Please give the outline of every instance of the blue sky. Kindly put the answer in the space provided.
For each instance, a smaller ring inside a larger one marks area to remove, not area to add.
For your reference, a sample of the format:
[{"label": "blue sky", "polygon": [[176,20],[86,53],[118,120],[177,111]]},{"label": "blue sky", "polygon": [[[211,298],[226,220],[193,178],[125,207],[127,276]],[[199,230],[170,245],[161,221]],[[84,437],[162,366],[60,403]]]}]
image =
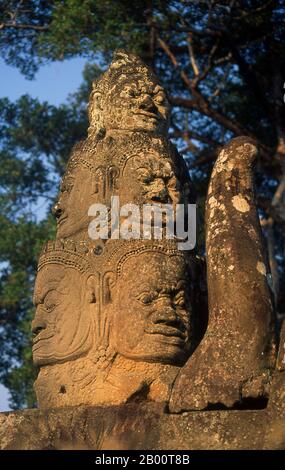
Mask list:
[{"label": "blue sky", "polygon": [[27,80],[24,76],[20,74],[16,68],[8,66],[0,58],[0,72],[1,80],[0,97],[8,96],[12,101],[24,94],[28,93],[33,97],[48,101],[53,104],[59,104],[66,100],[68,94],[76,90],[82,80],[82,71],[87,59],[77,59],[60,62],[58,61],[42,67],[38,72],[34,80]]},{"label": "blue sky", "polygon": [[[38,72],[34,80],[27,80],[14,68],[6,65],[2,59],[0,59],[0,98],[7,97],[13,101],[24,94],[28,94],[43,101],[48,101],[52,104],[56,105],[65,101],[68,95],[76,90],[82,81],[82,73],[86,59],[74,59],[67,61],[59,62],[55,62],[49,65],[43,66]],[[4,387],[0,385],[0,411],[5,411],[9,409],[8,402],[8,394]]]}]

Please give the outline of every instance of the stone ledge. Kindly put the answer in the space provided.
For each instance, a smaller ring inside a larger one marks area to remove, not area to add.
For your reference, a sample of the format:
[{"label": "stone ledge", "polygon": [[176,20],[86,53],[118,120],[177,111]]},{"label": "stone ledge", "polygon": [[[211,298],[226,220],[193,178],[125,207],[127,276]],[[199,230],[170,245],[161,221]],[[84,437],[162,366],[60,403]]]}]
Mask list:
[{"label": "stone ledge", "polygon": [[[149,403],[137,404],[133,403],[117,407],[79,407],[45,410],[28,410],[4,413],[0,413],[0,449],[5,450],[37,450],[78,449],[122,450],[139,449],[165,450],[230,449],[265,449],[276,438],[276,448],[285,450],[285,418],[281,416],[275,424],[271,421],[274,417],[270,409],[251,411],[244,410],[229,411],[225,410],[221,411],[186,412],[179,415],[166,413],[160,405]],[[268,429],[270,433],[269,440],[266,436]]]},{"label": "stone ledge", "polygon": [[267,409],[248,410],[191,411],[180,414],[166,413],[164,405],[151,402],[133,402],[118,406],[98,407],[79,406],[44,410],[33,409],[13,412],[0,413],[0,450],[93,450],[230,450],[251,450],[270,449],[285,450],[285,371],[276,371],[273,381]]}]

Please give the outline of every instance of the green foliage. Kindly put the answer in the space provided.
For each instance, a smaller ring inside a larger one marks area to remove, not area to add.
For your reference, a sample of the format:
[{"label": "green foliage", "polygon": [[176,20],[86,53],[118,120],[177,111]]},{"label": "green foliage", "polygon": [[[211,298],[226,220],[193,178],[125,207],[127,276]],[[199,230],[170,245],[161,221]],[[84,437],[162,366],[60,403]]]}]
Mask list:
[{"label": "green foliage", "polygon": [[67,158],[74,143],[85,137],[87,122],[83,97],[89,94],[88,70],[86,74],[86,81],[76,95],[72,96],[67,104],[57,107],[39,101],[24,95],[13,104],[6,98],[1,100],[0,125],[1,142],[0,147],[0,248],[0,330],[2,338],[0,345],[0,380],[11,391],[11,406],[16,409],[22,406],[35,406],[35,398],[32,387],[36,372],[32,364],[31,355],[31,338],[30,327],[34,312],[32,301],[33,288],[39,252],[44,242],[55,236],[55,223],[53,217],[49,214]]},{"label": "green foliage", "polygon": [[[0,45],[1,56],[5,59],[8,64],[17,66],[27,77],[31,78],[34,74],[39,64],[43,63],[42,58],[35,58],[38,54],[39,48],[38,44],[42,33],[44,33],[45,29],[51,20],[52,11],[54,6],[54,2],[47,0],[25,0],[25,2],[10,0],[2,0],[0,7],[0,24],[2,27]],[[20,24],[20,27],[14,26]]]},{"label": "green foliage", "polygon": [[[34,376],[33,367],[31,361],[31,343],[30,325],[33,314],[32,297],[32,287],[35,277],[38,255],[40,247],[46,238],[53,236],[55,232],[54,223],[50,216],[44,222],[37,223],[26,214],[11,220],[2,214],[0,222],[0,261],[2,267],[0,281],[0,327],[2,339],[0,346],[0,377],[3,384],[7,386],[12,393],[12,400],[11,405],[16,408],[25,403],[31,406],[34,402],[34,397],[30,392],[32,388],[31,381]],[[29,374],[25,375],[28,370]]]}]

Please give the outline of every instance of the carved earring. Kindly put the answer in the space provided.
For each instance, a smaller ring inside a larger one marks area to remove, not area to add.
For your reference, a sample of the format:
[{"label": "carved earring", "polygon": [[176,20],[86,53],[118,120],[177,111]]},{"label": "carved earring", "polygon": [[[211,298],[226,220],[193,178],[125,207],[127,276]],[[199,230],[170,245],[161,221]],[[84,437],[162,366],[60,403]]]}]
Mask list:
[{"label": "carved earring", "polygon": [[97,303],[97,296],[95,292],[96,290],[96,285],[99,283],[97,282],[95,276],[91,275],[87,280],[87,285],[86,283],[88,295],[88,301],[90,304],[94,304]]},{"label": "carved earring", "polygon": [[112,290],[115,285],[116,280],[115,278],[115,274],[112,272],[108,272],[106,273],[105,273],[103,281],[103,303],[106,304],[111,302],[112,300]]},{"label": "carved earring", "polygon": [[101,111],[103,111],[102,104],[101,105],[101,100],[102,96],[101,93],[95,92],[93,97],[96,104],[96,108],[100,110]]},{"label": "carved earring", "polygon": [[88,112],[90,125],[89,129],[92,132],[96,131],[95,132],[95,136],[96,140],[100,140],[105,137],[106,131],[105,126],[104,126],[102,114],[103,114],[103,109],[101,101],[101,93],[97,92],[94,91],[91,96],[91,99]]}]

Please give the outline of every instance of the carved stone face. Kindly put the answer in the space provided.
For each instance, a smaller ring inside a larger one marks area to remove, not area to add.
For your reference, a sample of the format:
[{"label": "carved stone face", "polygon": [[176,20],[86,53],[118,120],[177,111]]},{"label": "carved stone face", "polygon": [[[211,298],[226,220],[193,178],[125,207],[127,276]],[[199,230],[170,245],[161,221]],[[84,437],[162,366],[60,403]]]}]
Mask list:
[{"label": "carved stone face", "polygon": [[95,194],[95,182],[91,170],[80,165],[77,165],[72,171],[67,173],[62,180],[61,189],[58,200],[53,209],[53,212],[57,220],[57,238],[65,238],[71,236],[74,238],[80,232],[87,229],[90,219],[88,215],[88,210],[91,205],[96,202],[94,192]]},{"label": "carved stone face", "polygon": [[107,129],[116,129],[134,131],[145,131],[164,134],[167,130],[168,122],[169,106],[163,88],[159,85],[149,80],[145,81],[140,78],[124,78],[112,88],[104,99],[103,104],[103,108],[104,124]]},{"label": "carved stone face", "polygon": [[179,202],[180,196],[180,191],[179,183],[175,175],[170,161],[162,158],[155,153],[149,154],[145,155],[139,155],[129,159],[125,167],[120,183],[120,196],[122,205],[129,202],[138,203],[154,203],[171,204]]},{"label": "carved stone face", "polygon": [[35,286],[34,301],[36,308],[36,312],[35,317],[32,323],[32,330],[35,336],[33,342],[33,359],[35,364],[40,365],[44,365],[67,361],[83,355],[90,349],[92,339],[90,305],[90,293],[87,287],[87,282],[86,277],[74,269],[55,264],[51,264],[43,267],[38,273]]},{"label": "carved stone face", "polygon": [[186,292],[187,274],[178,256],[168,256],[162,253],[146,252],[129,259],[124,263],[121,274],[114,288],[112,298],[112,335],[113,346],[118,353],[130,359],[145,360],[151,362],[180,363],[186,359],[189,348],[190,320],[190,307]]}]

